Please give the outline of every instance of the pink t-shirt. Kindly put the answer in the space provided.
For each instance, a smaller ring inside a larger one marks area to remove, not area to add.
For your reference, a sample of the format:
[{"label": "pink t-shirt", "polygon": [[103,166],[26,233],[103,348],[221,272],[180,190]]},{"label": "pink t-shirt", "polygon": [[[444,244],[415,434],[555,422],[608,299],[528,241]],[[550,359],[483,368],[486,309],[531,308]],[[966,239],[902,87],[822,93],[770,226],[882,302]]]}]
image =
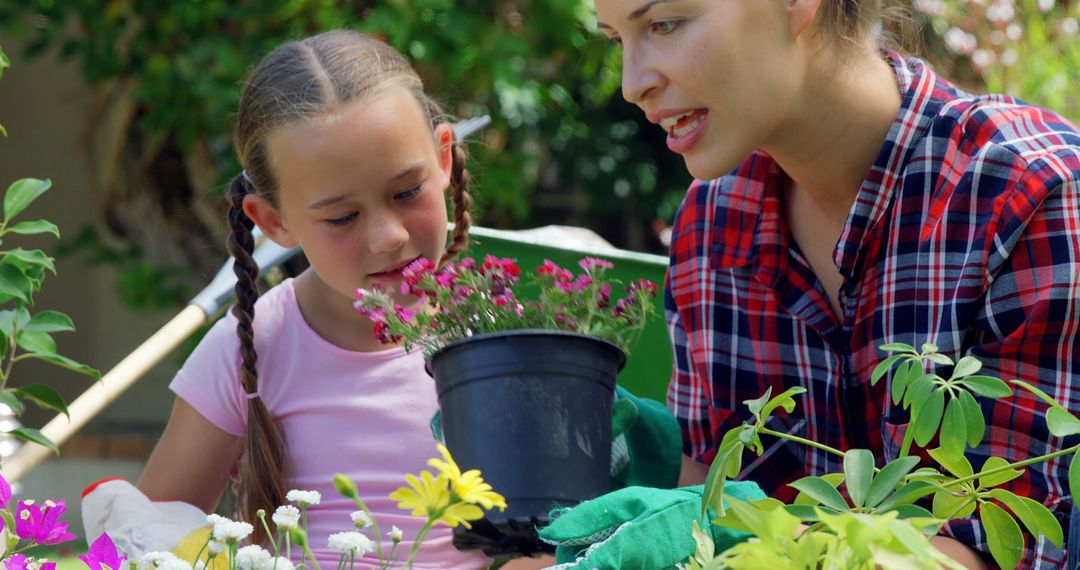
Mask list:
[{"label": "pink t-shirt", "polygon": [[[424,520],[399,509],[387,495],[405,484],[404,474],[429,469],[425,461],[438,455],[428,424],[437,407],[434,383],[425,372],[420,350],[407,353],[400,348],[374,352],[351,352],[325,341],[308,326],[300,312],[291,279],[268,291],[257,301],[254,326],[260,396],[282,428],[292,467],[286,481],[286,489],[316,490],[323,496],[320,504],[309,509],[309,543],[323,568],[336,566],[339,554],[326,548],[330,533],[355,530],[349,514],[356,510],[354,503],[336,493],[331,480],[335,473],[345,473],[357,482],[359,493],[383,533],[385,554],[390,544],[385,534],[395,525],[403,530],[405,538],[397,550],[404,561]],[[231,434],[243,436],[247,410],[238,375],[240,359],[235,317],[230,313],[213,326],[169,385],[172,390],[214,425]],[[451,529],[440,523],[428,534],[415,568],[486,568],[491,561],[479,551],[459,552],[451,545]],[[362,568],[375,557],[355,561]]]}]

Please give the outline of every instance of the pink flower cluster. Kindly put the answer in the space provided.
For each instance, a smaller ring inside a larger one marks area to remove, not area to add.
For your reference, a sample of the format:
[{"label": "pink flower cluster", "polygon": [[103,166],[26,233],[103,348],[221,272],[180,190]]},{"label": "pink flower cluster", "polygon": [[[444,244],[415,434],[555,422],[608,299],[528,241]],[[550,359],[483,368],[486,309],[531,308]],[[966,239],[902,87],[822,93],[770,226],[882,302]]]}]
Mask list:
[{"label": "pink flower cluster", "polygon": [[438,267],[429,260],[419,259],[403,269],[399,293],[417,298],[410,306],[399,305],[389,291],[357,289],[356,308],[374,322],[374,334],[381,342],[423,346],[428,356],[448,342],[477,334],[527,328],[571,330],[606,338],[625,348],[643,325],[643,318],[654,310],[653,303],[657,288],[653,283],[640,279],[624,289],[626,295],[611,307],[612,285],[604,274],[614,266],[610,261],[588,256],[578,262],[582,272],[577,274],[547,259],[536,269],[531,283],[538,292],[522,297],[517,291],[523,273],[515,260],[488,255],[479,264],[473,257]]}]

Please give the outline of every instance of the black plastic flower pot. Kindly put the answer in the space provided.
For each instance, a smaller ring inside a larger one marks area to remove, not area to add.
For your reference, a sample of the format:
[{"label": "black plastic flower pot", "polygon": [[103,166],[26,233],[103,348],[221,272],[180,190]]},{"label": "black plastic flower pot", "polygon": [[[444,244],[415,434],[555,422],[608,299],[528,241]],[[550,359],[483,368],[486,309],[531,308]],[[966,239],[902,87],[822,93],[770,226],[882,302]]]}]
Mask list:
[{"label": "black plastic flower pot", "polygon": [[470,530],[456,528],[453,544],[461,549],[481,549],[490,555],[530,555],[553,550],[536,537],[535,526],[547,524],[550,511],[604,494],[610,489],[611,409],[617,373],[625,363],[626,355],[612,342],[571,332],[529,329],[479,335],[449,344],[434,355],[428,367],[436,383],[444,441],[462,470],[479,469],[487,482],[507,499],[506,511],[493,510]]}]

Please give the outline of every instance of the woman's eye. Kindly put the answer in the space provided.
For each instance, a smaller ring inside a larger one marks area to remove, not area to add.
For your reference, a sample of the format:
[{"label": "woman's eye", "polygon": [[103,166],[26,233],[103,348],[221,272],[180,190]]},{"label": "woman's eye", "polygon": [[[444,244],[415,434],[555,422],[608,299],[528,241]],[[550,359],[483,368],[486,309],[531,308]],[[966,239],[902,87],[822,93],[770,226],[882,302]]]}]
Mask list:
[{"label": "woman's eye", "polygon": [[610,43],[611,44],[615,46],[620,46],[622,45],[622,41],[621,37],[617,36],[611,36],[607,38]]},{"label": "woman's eye", "polygon": [[409,200],[415,197],[420,194],[422,188],[421,186],[417,186],[410,189],[400,193],[394,195],[394,200]]},{"label": "woman's eye", "polygon": [[324,221],[332,226],[338,227],[345,226],[356,218],[357,214],[358,213],[354,212],[337,218],[328,219]]},{"label": "woman's eye", "polygon": [[678,20],[659,20],[651,23],[651,28],[655,33],[666,34],[673,32],[680,26],[681,22]]}]

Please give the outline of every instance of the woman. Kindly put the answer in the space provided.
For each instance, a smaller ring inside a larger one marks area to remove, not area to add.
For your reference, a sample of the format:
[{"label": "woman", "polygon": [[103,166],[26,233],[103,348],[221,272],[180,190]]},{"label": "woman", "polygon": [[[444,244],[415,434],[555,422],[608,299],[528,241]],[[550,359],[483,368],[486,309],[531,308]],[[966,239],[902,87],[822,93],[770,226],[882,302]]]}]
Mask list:
[{"label": "woman", "polygon": [[[879,17],[874,3],[861,0],[596,0],[600,30],[623,49],[623,95],[668,133],[668,144],[696,178],[674,223],[666,301],[676,357],[668,404],[682,423],[684,443],[683,485],[702,483],[724,432],[749,418],[743,401],[798,385],[807,388],[795,411],[772,426],[840,449],[867,448],[880,458],[897,458],[908,414],[890,403],[885,382],[870,385],[872,368],[886,355],[877,348],[888,342],[934,343],[949,357],[972,355],[983,361],[985,375],[1030,381],[1072,410],[1080,409],[1073,387],[1080,355],[1080,138],[1075,127],[1052,112],[1001,96],[972,97],[941,79],[922,62],[883,48],[875,34]],[[1042,454],[1060,446],[1047,431],[1044,405],[1024,391],[1009,399],[980,401],[988,425],[984,443],[966,454],[975,467],[994,455],[1014,461]],[[773,496],[791,497],[787,483],[804,476],[843,470],[838,458],[814,449],[766,442],[767,456],[741,473]],[[1065,460],[1034,465],[1008,488],[1043,503],[1065,520],[1071,508]],[[949,523],[933,541],[940,550],[971,568],[985,568],[989,549],[977,516]],[[1028,537],[1021,567],[1061,568],[1066,552]],[[558,522],[546,536],[559,535]],[[691,553],[673,553],[677,562]]]}]

